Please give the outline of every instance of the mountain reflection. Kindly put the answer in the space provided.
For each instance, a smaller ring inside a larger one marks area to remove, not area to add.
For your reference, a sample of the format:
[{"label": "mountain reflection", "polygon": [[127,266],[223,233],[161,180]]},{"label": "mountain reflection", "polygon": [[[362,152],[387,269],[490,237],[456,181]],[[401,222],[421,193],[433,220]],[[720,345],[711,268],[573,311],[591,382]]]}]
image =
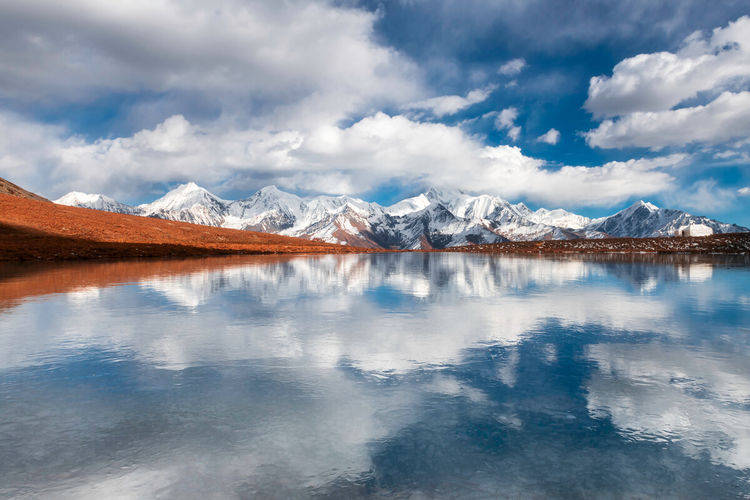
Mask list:
[{"label": "mountain reflection", "polygon": [[224,496],[403,495],[451,496],[467,486],[486,495],[557,495],[575,479],[578,494],[647,495],[671,494],[687,496],[749,492],[750,456],[750,272],[746,258],[647,257],[525,258],[454,254],[377,254],[286,258],[241,258],[4,268],[0,285],[0,378],[0,421],[6,422],[0,443],[0,475],[9,478],[0,492],[96,497],[118,487],[147,497],[165,491],[170,497],[222,491]]}]

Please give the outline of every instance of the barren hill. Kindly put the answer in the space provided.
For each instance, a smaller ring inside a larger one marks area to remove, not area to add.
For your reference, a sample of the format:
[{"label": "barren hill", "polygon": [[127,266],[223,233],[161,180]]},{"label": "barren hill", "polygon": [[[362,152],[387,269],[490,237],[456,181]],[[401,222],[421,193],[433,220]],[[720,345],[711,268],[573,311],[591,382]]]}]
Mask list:
[{"label": "barren hill", "polygon": [[0,178],[0,193],[4,194],[36,200],[40,201],[49,202],[49,200],[29,191],[26,190],[6,180],[7,179]]}]

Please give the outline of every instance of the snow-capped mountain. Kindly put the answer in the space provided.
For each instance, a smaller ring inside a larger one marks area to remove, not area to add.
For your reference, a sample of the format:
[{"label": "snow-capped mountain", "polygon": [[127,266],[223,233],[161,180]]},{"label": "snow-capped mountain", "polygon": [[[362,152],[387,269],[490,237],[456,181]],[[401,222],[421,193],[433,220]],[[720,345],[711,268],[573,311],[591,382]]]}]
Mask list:
[{"label": "snow-capped mountain", "polygon": [[252,196],[246,199],[237,201],[231,204],[225,220],[226,227],[267,232],[280,232],[294,226],[295,222],[301,218],[305,208],[305,202],[298,196],[280,191],[274,186],[269,186],[260,190]]},{"label": "snow-capped mountain", "polygon": [[179,186],[154,202],[136,207],[140,215],[171,220],[190,222],[197,224],[215,226],[223,226],[225,217],[231,202],[222,199],[214,195],[205,189],[192,182]]},{"label": "snow-capped mountain", "polygon": [[601,219],[596,219],[589,224],[588,228],[615,237],[647,237],[670,236],[675,235],[681,228],[693,226],[705,226],[711,229],[713,233],[727,233],[748,231],[748,229],[737,225],[724,223],[701,216],[695,216],[679,210],[660,208],[651,203],[639,201],[631,206],[611,216]]},{"label": "snow-capped mountain", "polygon": [[284,192],[273,186],[265,187],[246,199],[232,201],[219,198],[193,182],[179,186],[154,202],[132,207],[102,195],[78,193],[70,193],[55,201],[61,204],[238,229],[268,232],[364,247],[410,249],[447,247],[470,244],[528,240],[585,238],[670,236],[681,233],[685,228],[700,227],[702,231],[721,233],[749,231],[741,226],[723,223],[677,210],[661,209],[652,204],[641,201],[611,216],[593,220],[561,209],[551,210],[543,208],[533,211],[522,203],[512,204],[500,197],[434,189],[387,207],[348,196],[320,196],[305,198]]},{"label": "snow-capped mountain", "polygon": [[128,214],[134,214],[138,213],[138,209],[117,201],[107,196],[100,194],[90,194],[73,191],[54,201],[54,203],[63,205],[74,206],[105,211]]},{"label": "snow-capped mountain", "polygon": [[527,217],[531,220],[541,224],[545,224],[557,227],[576,229],[585,229],[591,222],[590,218],[572,213],[562,209],[549,210],[544,208],[541,208],[536,211],[530,213]]}]

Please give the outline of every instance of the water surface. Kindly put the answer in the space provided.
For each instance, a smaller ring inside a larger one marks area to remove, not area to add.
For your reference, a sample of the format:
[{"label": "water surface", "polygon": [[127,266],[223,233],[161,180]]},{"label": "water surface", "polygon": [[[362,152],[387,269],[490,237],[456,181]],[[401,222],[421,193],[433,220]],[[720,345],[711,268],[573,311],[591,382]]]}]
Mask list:
[{"label": "water surface", "polygon": [[1,267],[0,272],[0,496],[99,498],[114,496],[182,498],[395,496],[492,498],[500,496],[573,497],[595,496],[730,497],[750,495],[750,269],[747,258],[635,257],[547,259],[455,254],[384,254],[310,257],[219,258],[198,260]]}]

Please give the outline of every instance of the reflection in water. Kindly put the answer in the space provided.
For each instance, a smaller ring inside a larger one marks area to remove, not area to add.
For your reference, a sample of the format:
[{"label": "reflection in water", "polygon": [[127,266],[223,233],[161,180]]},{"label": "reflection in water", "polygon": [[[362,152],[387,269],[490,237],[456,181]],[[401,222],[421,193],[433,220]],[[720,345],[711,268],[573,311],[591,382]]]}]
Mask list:
[{"label": "reflection in water", "polygon": [[386,254],[285,258],[244,258],[0,268],[0,495],[99,497],[124,490],[136,496],[358,496],[362,495],[493,496],[673,495],[685,496],[750,494],[750,269],[746,258],[644,257],[545,259],[453,254]]}]

